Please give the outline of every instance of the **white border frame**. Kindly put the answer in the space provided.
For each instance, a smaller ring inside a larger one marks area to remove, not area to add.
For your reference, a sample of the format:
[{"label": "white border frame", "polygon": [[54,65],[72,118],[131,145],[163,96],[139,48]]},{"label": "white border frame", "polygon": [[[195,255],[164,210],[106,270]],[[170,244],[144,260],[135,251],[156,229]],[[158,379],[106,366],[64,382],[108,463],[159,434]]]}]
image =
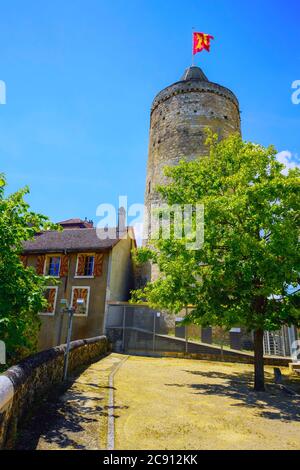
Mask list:
[{"label": "white border frame", "polygon": [[39,315],[42,316],[51,316],[51,317],[55,316],[55,313],[57,304],[58,290],[58,286],[47,286],[44,290],[55,289],[56,292],[55,297],[54,304],[54,308],[52,313],[48,312],[39,312]]},{"label": "white border frame", "polygon": [[[60,279],[61,264],[62,260],[62,255],[60,254],[47,254],[45,255],[44,270],[44,276],[49,276],[55,279]],[[59,275],[58,276],[50,275],[45,271],[47,271],[48,263],[49,258],[53,258],[55,257],[60,258],[59,273]]]},{"label": "white border frame", "polygon": [[77,279],[93,279],[95,278],[94,274],[90,276],[84,276],[77,275],[78,265],[78,259],[80,255],[87,256],[92,256],[94,257],[94,261],[93,270],[94,272],[95,266],[95,253],[77,253],[76,264],[75,273],[74,278]]},{"label": "white border frame", "polygon": [[90,286],[72,286],[71,300],[70,304],[71,308],[73,305],[74,289],[87,289],[88,291],[86,309],[86,313],[84,314],[78,314],[74,313],[74,316],[79,317],[88,317],[89,306],[90,294]]}]

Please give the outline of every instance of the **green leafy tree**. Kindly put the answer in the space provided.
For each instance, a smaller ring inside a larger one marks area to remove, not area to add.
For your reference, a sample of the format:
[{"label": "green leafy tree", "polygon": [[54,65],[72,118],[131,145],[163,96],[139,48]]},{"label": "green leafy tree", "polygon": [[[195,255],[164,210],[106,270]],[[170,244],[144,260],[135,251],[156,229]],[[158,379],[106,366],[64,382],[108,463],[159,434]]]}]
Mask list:
[{"label": "green leafy tree", "polygon": [[29,205],[25,202],[24,197],[28,192],[28,187],[6,197],[5,192],[6,182],[4,176],[0,174],[0,340],[4,341],[6,346],[8,364],[12,364],[36,350],[38,334],[40,325],[38,314],[46,305],[44,290],[50,278],[38,276],[33,268],[25,268],[20,258],[24,241],[32,239],[38,231],[57,228],[45,216],[30,211]]},{"label": "green leafy tree", "polygon": [[283,174],[283,165],[276,160],[276,152],[273,147],[265,148],[259,145],[243,141],[240,136],[235,135],[218,143],[216,136],[209,134],[210,155],[188,163],[183,161],[177,166],[165,169],[170,183],[158,189],[164,200],[170,205],[203,204],[205,208],[205,240],[201,249],[193,251],[187,249],[187,237],[176,241],[173,230],[169,239],[153,240],[150,244],[151,248],[142,248],[137,255],[137,260],[142,263],[148,260],[158,265],[160,274],[157,280],[147,285],[144,290],[134,292],[135,299],[147,299],[151,306],[177,313],[189,304],[194,306],[187,320],[206,326],[220,326],[228,329],[235,326],[240,326],[254,332],[255,368],[255,391],[264,390],[263,332],[278,330],[284,325],[299,325],[300,320],[299,305],[299,218],[300,200],[299,169],[290,170],[288,175]]}]

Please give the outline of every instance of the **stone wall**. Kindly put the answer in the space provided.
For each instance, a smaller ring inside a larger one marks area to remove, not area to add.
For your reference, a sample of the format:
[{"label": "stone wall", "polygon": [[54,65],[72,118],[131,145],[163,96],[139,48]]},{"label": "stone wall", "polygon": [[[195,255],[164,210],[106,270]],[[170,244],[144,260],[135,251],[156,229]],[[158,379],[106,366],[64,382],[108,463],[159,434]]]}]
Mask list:
[{"label": "stone wall", "polygon": [[[0,376],[0,449],[13,447],[18,427],[22,420],[28,416],[34,404],[45,398],[51,389],[63,383],[63,374],[64,356],[67,345],[63,345],[39,353],[28,358],[17,365],[10,368],[4,374]],[[106,354],[108,350],[108,343],[106,337],[103,336],[84,340],[72,341],[69,359],[69,372],[73,372],[81,366],[90,364]]]},{"label": "stone wall", "polygon": [[151,206],[161,204],[161,199],[156,190],[156,186],[165,184],[167,180],[164,175],[164,167],[177,165],[181,159],[193,160],[200,156],[208,155],[208,149],[205,144],[206,138],[205,128],[208,128],[219,135],[220,139],[228,137],[231,133],[240,133],[240,114],[238,100],[229,89],[208,81],[196,80],[187,80],[178,82],[161,91],[154,100],[151,111],[151,116],[145,200],[149,222],[150,218]]},{"label": "stone wall", "polygon": [[[254,364],[254,360],[253,356],[247,355],[242,353],[238,354],[231,354],[227,352],[224,354],[224,358],[223,360],[220,354],[204,353],[170,353],[164,352],[159,355],[161,357],[167,357],[185,359],[197,360],[219,362],[235,363],[250,364]],[[290,367],[290,359],[284,357],[274,356],[264,356],[264,366],[285,367]]]}]

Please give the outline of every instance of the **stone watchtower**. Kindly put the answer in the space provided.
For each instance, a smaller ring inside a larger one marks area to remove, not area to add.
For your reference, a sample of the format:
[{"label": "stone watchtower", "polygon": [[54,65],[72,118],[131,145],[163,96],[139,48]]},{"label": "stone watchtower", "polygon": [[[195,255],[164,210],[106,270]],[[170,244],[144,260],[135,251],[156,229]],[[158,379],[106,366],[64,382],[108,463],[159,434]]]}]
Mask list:
[{"label": "stone watchtower", "polygon": [[[182,159],[192,160],[198,157],[207,155],[208,150],[205,144],[206,137],[204,128],[209,128],[219,135],[220,139],[224,138],[235,132],[240,132],[240,113],[238,99],[229,89],[209,81],[201,69],[193,65],[186,70],[181,80],[162,90],[154,99],[151,110],[150,136],[145,197],[146,209],[149,217],[151,205],[160,203],[159,196],[155,190],[156,186],[164,183],[163,167],[175,165]],[[150,229],[146,227],[146,234]]]}]

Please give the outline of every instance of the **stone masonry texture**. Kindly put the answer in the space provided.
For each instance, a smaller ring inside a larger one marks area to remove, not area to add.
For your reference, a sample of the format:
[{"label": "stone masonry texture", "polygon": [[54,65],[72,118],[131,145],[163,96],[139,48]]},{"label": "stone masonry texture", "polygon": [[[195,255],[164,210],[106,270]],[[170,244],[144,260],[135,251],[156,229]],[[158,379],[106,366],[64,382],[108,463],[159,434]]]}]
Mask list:
[{"label": "stone masonry texture", "polygon": [[[62,345],[39,353],[28,358],[17,365],[7,370],[4,375],[12,382],[14,390],[12,400],[6,405],[4,409],[0,409],[0,449],[7,448],[13,448],[18,429],[23,420],[27,419],[36,403],[45,398],[50,390],[63,383],[63,373],[64,357],[66,345]],[[71,342],[71,347],[69,361],[69,372],[73,372],[82,366],[90,364],[106,354],[108,350],[108,342],[105,336]]]},{"label": "stone masonry texture", "polygon": [[166,182],[163,171],[165,166],[177,165],[182,158],[190,161],[208,154],[208,149],[205,143],[206,138],[205,129],[208,128],[219,135],[220,139],[228,137],[232,133],[240,133],[240,113],[238,100],[230,90],[217,84],[210,82],[198,67],[190,67],[186,72],[182,80],[161,91],[154,99],[151,110],[151,115],[147,172],[145,195],[145,202],[148,216],[150,216],[151,204],[160,204],[160,198],[155,187]]}]

